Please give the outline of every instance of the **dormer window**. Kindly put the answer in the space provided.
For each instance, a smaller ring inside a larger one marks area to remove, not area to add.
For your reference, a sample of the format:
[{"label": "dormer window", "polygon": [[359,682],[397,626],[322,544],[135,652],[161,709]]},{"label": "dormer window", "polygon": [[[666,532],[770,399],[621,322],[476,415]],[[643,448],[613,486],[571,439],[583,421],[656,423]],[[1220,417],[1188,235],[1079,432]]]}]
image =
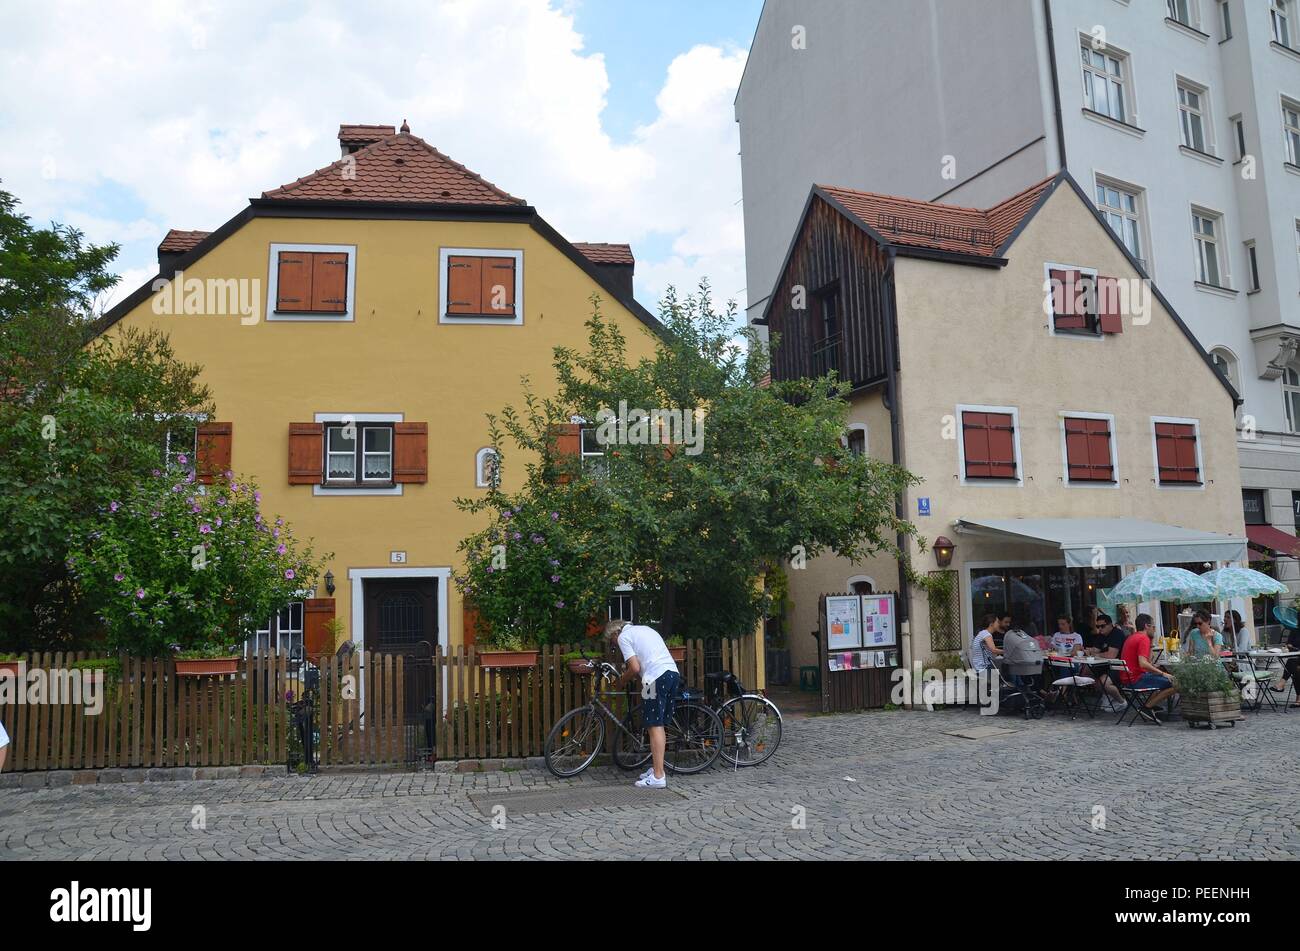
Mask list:
[{"label": "dormer window", "polygon": [[523,323],[523,251],[442,248],[440,254],[440,323],[517,325]]}]

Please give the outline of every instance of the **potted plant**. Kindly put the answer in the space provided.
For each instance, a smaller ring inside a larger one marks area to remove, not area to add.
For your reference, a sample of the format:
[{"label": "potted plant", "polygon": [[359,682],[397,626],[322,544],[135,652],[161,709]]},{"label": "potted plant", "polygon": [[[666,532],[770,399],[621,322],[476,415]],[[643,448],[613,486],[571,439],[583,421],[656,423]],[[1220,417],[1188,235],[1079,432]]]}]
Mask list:
[{"label": "potted plant", "polygon": [[1241,696],[1228,673],[1217,659],[1210,658],[1196,658],[1185,660],[1177,666],[1175,675],[1181,698],[1181,711],[1183,719],[1191,726],[1196,723],[1206,723],[1213,729],[1222,723],[1233,723],[1244,718],[1241,712]]},{"label": "potted plant", "polygon": [[231,648],[224,645],[207,645],[200,648],[177,652],[175,656],[175,668],[177,676],[216,676],[237,673],[241,656]]},{"label": "potted plant", "polygon": [[686,649],[684,638],[679,635],[674,635],[666,640],[666,645],[674,661],[679,664],[683,663],[686,658]]},{"label": "potted plant", "polygon": [[537,664],[539,652],[535,646],[530,646],[520,634],[494,634],[486,646],[478,652],[479,665],[484,667],[499,668],[508,668],[531,667]]},{"label": "potted plant", "polygon": [[24,662],[15,654],[0,654],[0,676],[10,674],[16,678],[22,676],[23,672]]}]

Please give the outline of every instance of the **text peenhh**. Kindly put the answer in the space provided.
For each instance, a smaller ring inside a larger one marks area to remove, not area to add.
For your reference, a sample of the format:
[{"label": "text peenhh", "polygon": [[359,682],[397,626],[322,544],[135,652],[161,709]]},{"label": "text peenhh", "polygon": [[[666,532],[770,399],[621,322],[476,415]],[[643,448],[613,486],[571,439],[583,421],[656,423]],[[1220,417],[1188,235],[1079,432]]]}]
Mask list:
[{"label": "text peenhh", "polygon": [[72,881],[70,888],[59,888],[52,891],[50,917],[53,922],[67,923],[86,922],[130,922],[136,932],[150,931],[151,919],[151,888],[81,888],[78,881]]}]

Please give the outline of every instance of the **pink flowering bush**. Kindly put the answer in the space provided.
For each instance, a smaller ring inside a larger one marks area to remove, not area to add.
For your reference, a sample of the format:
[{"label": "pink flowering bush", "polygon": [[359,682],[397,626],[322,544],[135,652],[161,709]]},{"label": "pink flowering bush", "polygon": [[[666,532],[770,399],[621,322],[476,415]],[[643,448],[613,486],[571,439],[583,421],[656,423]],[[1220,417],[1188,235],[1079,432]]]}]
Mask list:
[{"label": "pink flowering bush", "polygon": [[74,546],[67,563],[82,589],[91,597],[106,628],[109,647],[138,656],[160,656],[170,651],[211,656],[234,650],[272,614],[294,600],[300,590],[314,588],[321,564],[309,544],[299,543],[283,520],[260,513],[261,496],[254,484],[227,472],[208,485],[201,485],[182,454],[179,465],[156,471],[122,499],[110,501],[88,535]]}]

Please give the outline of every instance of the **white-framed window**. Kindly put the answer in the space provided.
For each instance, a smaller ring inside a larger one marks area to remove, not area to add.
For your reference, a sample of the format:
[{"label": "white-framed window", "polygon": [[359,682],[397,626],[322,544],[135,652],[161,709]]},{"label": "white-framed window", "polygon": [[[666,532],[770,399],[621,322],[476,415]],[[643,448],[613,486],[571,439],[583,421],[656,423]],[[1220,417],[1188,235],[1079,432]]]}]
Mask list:
[{"label": "white-framed window", "polygon": [[1243,161],[1247,153],[1246,138],[1244,120],[1243,115],[1232,116],[1230,120],[1231,127],[1233,131],[1233,142],[1235,149],[1235,162]]},{"label": "white-framed window", "polygon": [[303,646],[304,614],[304,604],[300,601],[296,601],[282,609],[258,627],[257,631],[250,639],[250,645],[256,653],[288,653]]},{"label": "white-framed window", "polygon": [[1090,37],[1083,37],[1080,41],[1085,108],[1120,122],[1131,124],[1130,115],[1132,111],[1127,92],[1127,57],[1109,49],[1095,50]]},{"label": "white-framed window", "polygon": [[1292,47],[1292,24],[1291,17],[1293,4],[1291,0],[1271,0],[1271,20],[1273,40],[1283,46]]},{"label": "white-framed window", "polygon": [[1231,21],[1230,6],[1228,0],[1218,0],[1217,6],[1218,6],[1221,30],[1223,40],[1231,39],[1233,34]]},{"label": "white-framed window", "polygon": [[583,423],[580,430],[581,450],[581,465],[584,472],[590,473],[599,477],[608,474],[608,460],[606,456],[606,447],[599,442],[598,435],[598,427],[594,425]]},{"label": "white-framed window", "polygon": [[1014,407],[959,404],[956,408],[956,418],[960,431],[958,435],[958,472],[960,485],[1023,485],[1023,472],[1018,408]]},{"label": "white-framed window", "polygon": [[1198,23],[1196,4],[1195,0],[1167,0],[1166,5],[1168,18],[1188,27],[1195,29]]},{"label": "white-framed window", "polygon": [[393,426],[387,423],[376,424],[338,423],[325,426],[325,473],[326,483],[357,485],[387,485],[392,483]]},{"label": "white-framed window", "polygon": [[1282,102],[1282,113],[1286,160],[1290,165],[1300,166],[1300,103],[1285,98]]},{"label": "white-framed window", "polygon": [[197,431],[200,423],[206,422],[206,414],[187,414],[160,415],[156,418],[166,423],[162,441],[162,459],[165,466],[180,465],[179,457],[183,455],[186,459],[185,465],[192,467],[196,465],[197,455]]},{"label": "white-framed window", "polygon": [[497,486],[499,477],[498,458],[496,450],[491,447],[485,447],[478,450],[475,457],[475,471],[476,487],[484,488]]},{"label": "white-framed window", "polygon": [[514,326],[523,324],[524,304],[524,256],[522,250],[444,247],[439,249],[439,324],[497,325]]},{"label": "white-framed window", "polygon": [[1155,465],[1156,484],[1164,488],[1193,489],[1203,490],[1205,483],[1201,443],[1199,437],[1199,419],[1151,416],[1153,461]]},{"label": "white-framed window", "polygon": [[852,423],[848,425],[844,444],[851,454],[861,456],[867,455],[868,449],[868,433],[866,424]]},{"label": "white-framed window", "polygon": [[1194,208],[1192,215],[1194,244],[1195,245],[1197,282],[1215,287],[1226,287],[1222,255],[1222,242],[1223,222],[1222,215],[1202,209]]},{"label": "white-framed window", "polygon": [[1248,291],[1252,292],[1260,290],[1260,282],[1257,250],[1255,240],[1244,242],[1247,254],[1247,275]]},{"label": "white-framed window", "polygon": [[268,288],[266,314],[268,321],[353,321],[355,316],[356,246],[290,243],[271,243],[268,264]]},{"label": "white-framed window", "polygon": [[844,590],[853,594],[864,595],[874,594],[876,590],[876,583],[871,576],[861,575],[856,575],[847,579]]},{"label": "white-framed window", "polygon": [[1146,266],[1142,228],[1142,197],[1138,190],[1098,177],[1096,181],[1096,200],[1097,208],[1131,254]]},{"label": "white-framed window", "polygon": [[1235,355],[1223,347],[1216,347],[1210,351],[1211,362],[1219,374],[1236,389],[1240,391],[1238,379],[1238,363]]},{"label": "white-framed window", "polygon": [[1177,91],[1179,104],[1181,139],[1185,147],[1201,153],[1213,154],[1213,146],[1209,113],[1209,96],[1206,88],[1180,78],[1177,82]]},{"label": "white-framed window", "polygon": [[1282,388],[1285,405],[1288,430],[1293,433],[1300,433],[1300,371],[1294,366],[1289,366],[1283,371],[1282,380]]},{"label": "white-framed window", "polygon": [[1094,488],[1098,487],[1115,488],[1119,486],[1118,474],[1119,470],[1115,432],[1115,418],[1112,414],[1076,411],[1060,412],[1060,434],[1064,484],[1073,487]]}]

